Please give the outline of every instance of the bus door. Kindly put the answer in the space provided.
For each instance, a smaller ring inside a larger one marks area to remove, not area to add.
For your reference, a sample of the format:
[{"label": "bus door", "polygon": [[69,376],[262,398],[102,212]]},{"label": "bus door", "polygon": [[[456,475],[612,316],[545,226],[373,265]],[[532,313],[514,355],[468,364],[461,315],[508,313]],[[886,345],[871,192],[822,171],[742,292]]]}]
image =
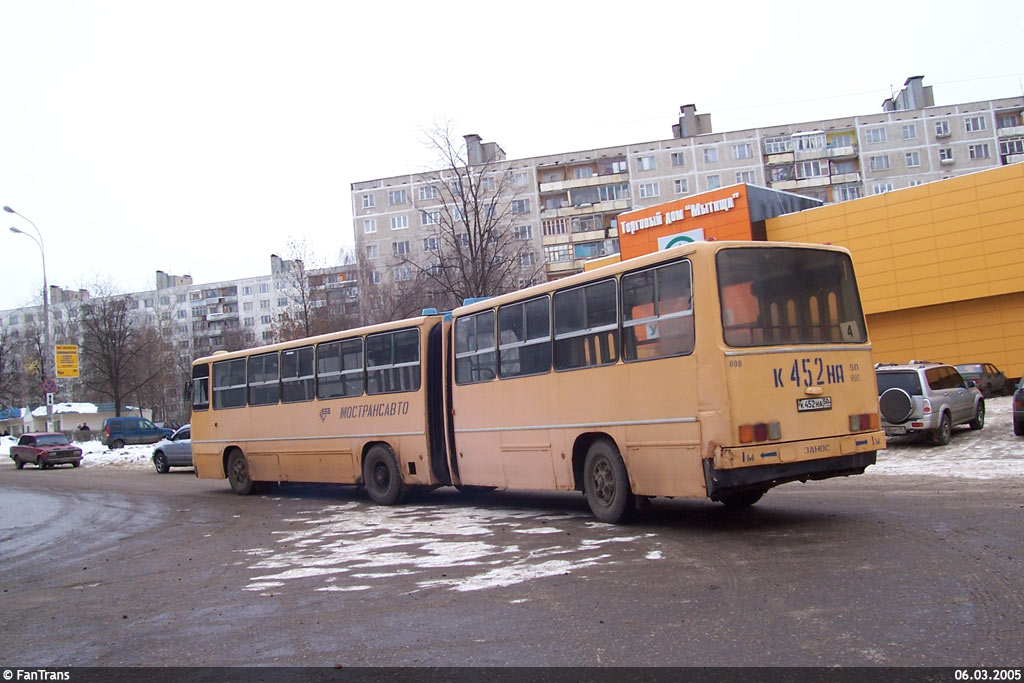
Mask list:
[{"label": "bus door", "polygon": [[431,329],[428,336],[427,353],[427,377],[426,396],[428,444],[429,448],[431,468],[434,478],[444,485],[451,485],[452,481],[446,460],[447,454],[445,408],[445,395],[444,388],[445,376],[443,359],[444,345],[442,330],[443,322],[438,322]]}]

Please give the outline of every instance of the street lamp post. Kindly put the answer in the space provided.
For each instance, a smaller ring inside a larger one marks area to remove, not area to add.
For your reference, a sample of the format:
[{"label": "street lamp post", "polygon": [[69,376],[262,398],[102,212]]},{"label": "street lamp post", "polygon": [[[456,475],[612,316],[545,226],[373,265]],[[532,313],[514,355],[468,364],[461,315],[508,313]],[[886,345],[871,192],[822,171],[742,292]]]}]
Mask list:
[{"label": "street lamp post", "polygon": [[[36,236],[15,227],[10,227],[11,232],[25,235],[37,243],[41,253],[43,272],[43,304],[44,326],[44,340],[45,348],[42,361],[43,361],[42,375],[44,380],[49,379],[48,368],[50,355],[53,351],[50,341],[49,299],[44,246],[41,234],[37,226],[29,219],[8,206],[4,206],[3,211],[19,216],[30,224],[36,232]],[[52,422],[52,401],[46,400],[47,413],[45,431],[50,431]]]}]

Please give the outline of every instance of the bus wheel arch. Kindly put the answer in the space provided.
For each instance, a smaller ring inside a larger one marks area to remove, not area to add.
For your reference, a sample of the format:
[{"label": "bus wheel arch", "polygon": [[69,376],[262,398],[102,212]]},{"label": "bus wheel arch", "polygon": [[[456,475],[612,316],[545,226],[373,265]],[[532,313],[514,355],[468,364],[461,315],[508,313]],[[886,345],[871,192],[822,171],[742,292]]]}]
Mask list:
[{"label": "bus wheel arch", "polygon": [[225,449],[224,460],[225,474],[233,491],[240,495],[256,494],[265,492],[269,487],[269,482],[255,481],[250,477],[248,461],[243,451],[237,445]]},{"label": "bus wheel arch", "polygon": [[628,521],[635,510],[636,499],[632,491],[631,484],[626,465],[614,440],[605,433],[580,435],[573,447],[573,464],[574,474],[578,473],[576,481],[577,487],[581,488],[595,517],[604,522],[617,523]]},{"label": "bus wheel arch", "polygon": [[381,441],[376,442],[369,442],[364,446],[362,460],[362,471],[363,485],[371,499],[376,503],[382,505],[391,505],[399,503],[405,496],[407,492],[398,458],[388,443]]}]

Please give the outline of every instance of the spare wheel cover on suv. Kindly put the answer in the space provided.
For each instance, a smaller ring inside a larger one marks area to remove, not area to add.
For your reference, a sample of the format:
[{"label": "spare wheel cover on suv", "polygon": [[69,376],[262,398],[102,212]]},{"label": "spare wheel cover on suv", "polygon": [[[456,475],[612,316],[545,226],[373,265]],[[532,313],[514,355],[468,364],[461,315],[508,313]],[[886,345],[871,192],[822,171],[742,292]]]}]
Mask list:
[{"label": "spare wheel cover on suv", "polygon": [[894,387],[883,392],[879,398],[880,408],[883,417],[888,423],[897,424],[905,422],[911,414],[913,409],[913,402],[911,396],[904,390],[900,388]]}]

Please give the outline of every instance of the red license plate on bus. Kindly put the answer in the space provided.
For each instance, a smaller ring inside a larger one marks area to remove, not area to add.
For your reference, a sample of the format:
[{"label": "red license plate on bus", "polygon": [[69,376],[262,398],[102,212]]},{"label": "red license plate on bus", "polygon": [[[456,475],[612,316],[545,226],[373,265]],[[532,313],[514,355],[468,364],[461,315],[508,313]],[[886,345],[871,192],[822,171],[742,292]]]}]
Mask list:
[{"label": "red license plate on bus", "polygon": [[813,398],[805,398],[797,400],[798,412],[827,410],[831,410],[832,406],[831,397],[815,397]]}]

